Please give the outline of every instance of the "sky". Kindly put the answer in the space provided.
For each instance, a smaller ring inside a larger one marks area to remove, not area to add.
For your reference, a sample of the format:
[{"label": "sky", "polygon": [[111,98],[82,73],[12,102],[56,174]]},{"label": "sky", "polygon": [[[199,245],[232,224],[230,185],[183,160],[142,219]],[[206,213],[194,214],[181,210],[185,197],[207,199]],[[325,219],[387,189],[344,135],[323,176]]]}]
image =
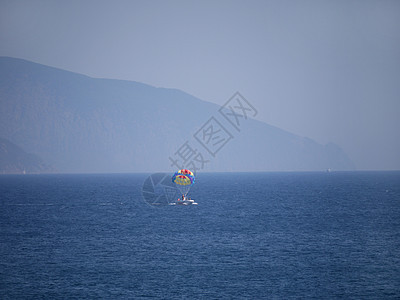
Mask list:
[{"label": "sky", "polygon": [[400,170],[400,1],[339,0],[268,1],[85,1],[0,0],[0,56],[16,57],[94,77],[120,79],[142,82],[153,86],[180,89],[201,99],[222,105],[238,90],[258,111],[257,119],[301,136],[308,137],[322,144],[332,142],[342,147],[360,170]]}]

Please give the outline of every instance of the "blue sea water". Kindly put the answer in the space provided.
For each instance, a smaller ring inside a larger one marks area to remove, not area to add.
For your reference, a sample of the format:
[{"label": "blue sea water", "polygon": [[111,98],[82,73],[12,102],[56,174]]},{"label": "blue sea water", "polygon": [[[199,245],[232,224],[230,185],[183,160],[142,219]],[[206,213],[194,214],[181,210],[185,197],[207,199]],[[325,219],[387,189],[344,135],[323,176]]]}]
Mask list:
[{"label": "blue sea water", "polygon": [[315,299],[400,299],[400,172],[333,172],[329,173],[233,173],[199,174],[191,194],[199,206],[149,206],[142,196],[142,186],[149,174],[79,175],[0,175],[0,299],[34,299],[38,298],[69,299],[161,298],[168,299],[284,299],[292,298]]}]

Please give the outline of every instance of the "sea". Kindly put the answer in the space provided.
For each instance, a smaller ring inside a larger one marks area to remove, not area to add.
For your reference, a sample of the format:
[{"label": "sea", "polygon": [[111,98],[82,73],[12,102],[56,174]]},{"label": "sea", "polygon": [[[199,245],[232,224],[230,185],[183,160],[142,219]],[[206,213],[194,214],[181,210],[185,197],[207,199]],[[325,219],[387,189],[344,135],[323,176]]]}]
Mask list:
[{"label": "sea", "polygon": [[199,204],[190,206],[170,205],[161,201],[148,201],[152,185],[155,194],[166,192],[156,174],[100,174],[0,175],[0,299],[289,299],[400,299],[400,171],[383,172],[299,172],[255,173],[201,173],[196,175],[196,181],[189,195]]}]

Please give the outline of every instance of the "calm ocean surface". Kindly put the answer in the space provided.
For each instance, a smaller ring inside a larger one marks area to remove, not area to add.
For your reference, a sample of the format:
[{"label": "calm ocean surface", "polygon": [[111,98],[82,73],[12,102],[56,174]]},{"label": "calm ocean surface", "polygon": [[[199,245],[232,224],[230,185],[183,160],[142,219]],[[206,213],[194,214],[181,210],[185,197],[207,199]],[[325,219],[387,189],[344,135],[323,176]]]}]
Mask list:
[{"label": "calm ocean surface", "polygon": [[40,175],[0,176],[0,299],[33,299],[37,298],[70,299],[156,298],[171,299],[286,299],[290,298],[317,299],[349,298],[356,299],[400,299],[400,172],[334,172],[330,173],[239,173],[199,174],[191,194],[199,206],[150,206],[142,199],[142,185],[149,174],[89,175]]}]

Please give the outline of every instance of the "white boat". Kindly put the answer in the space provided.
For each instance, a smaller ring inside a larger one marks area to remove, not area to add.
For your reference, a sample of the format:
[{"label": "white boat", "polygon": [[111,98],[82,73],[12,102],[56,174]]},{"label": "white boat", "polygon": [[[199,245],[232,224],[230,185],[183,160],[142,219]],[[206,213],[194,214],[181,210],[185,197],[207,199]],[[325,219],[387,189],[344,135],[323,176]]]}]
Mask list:
[{"label": "white boat", "polygon": [[177,199],[176,203],[174,204],[179,205],[198,205],[198,202],[197,204],[194,200],[190,199],[187,199],[186,196],[183,200],[181,199]]}]

